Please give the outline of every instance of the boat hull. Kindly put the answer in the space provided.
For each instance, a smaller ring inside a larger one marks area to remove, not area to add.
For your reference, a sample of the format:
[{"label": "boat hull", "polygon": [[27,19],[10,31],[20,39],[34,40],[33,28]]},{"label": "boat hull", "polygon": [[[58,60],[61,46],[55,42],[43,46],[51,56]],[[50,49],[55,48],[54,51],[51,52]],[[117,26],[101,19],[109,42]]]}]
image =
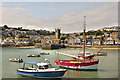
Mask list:
[{"label": "boat hull", "polygon": [[20,63],[24,61],[14,61],[10,60],[10,62],[19,62]]},{"label": "boat hull", "polygon": [[61,68],[69,69],[73,70],[86,71],[97,71],[98,69],[98,64],[94,65],[88,66],[77,67],[69,66],[58,66]]},{"label": "boat hull", "polygon": [[17,74],[23,76],[33,77],[44,78],[51,78],[62,77],[66,71],[60,71],[46,72],[25,72],[17,70]]},{"label": "boat hull", "polygon": [[22,58],[21,60],[17,60],[9,59],[10,62],[20,62],[18,63],[23,62]]},{"label": "boat hull", "polygon": [[86,62],[81,62],[73,60],[58,60],[60,61],[55,61],[56,64],[60,66],[59,67],[70,69],[75,70],[84,70],[93,71],[91,70],[96,71],[98,70],[98,66],[99,60],[92,61]]}]

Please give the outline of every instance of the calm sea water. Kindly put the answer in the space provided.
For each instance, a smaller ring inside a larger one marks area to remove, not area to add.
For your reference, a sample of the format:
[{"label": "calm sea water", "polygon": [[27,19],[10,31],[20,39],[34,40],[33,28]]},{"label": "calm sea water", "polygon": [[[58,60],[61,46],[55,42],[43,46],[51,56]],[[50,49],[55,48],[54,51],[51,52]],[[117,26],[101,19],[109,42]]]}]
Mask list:
[{"label": "calm sea water", "polygon": [[[10,63],[9,58],[19,58],[20,55],[20,58],[24,59],[25,62],[42,62],[45,60],[43,59],[48,59],[51,63],[53,66],[57,67],[59,66],[55,65],[54,61],[57,59],[73,59],[65,56],[60,55],[56,55],[55,52],[63,52],[69,54],[76,54],[76,55],[81,51],[83,50],[81,49],[67,49],[51,50],[43,50],[39,48],[31,49],[23,49],[7,48],[2,48],[2,78],[25,78],[23,77],[22,77],[16,74],[16,71],[17,69],[22,67],[23,65],[23,63],[19,63],[11,62]],[[118,76],[118,50],[103,50],[101,51],[106,52],[109,54],[106,56],[100,56],[98,57],[100,61],[98,67],[99,70],[97,71],[82,71],[68,70],[63,77],[64,78],[117,78]],[[49,55],[42,55],[41,57],[37,58],[27,57],[27,54],[36,54],[40,52],[48,52],[51,54]],[[98,49],[87,49],[88,52],[94,52],[94,53],[100,50]]]}]

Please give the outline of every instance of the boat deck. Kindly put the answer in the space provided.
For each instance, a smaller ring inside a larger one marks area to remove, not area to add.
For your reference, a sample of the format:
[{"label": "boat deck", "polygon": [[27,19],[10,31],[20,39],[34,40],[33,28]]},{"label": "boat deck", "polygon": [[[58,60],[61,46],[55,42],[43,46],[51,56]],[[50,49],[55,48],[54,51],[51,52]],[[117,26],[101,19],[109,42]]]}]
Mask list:
[{"label": "boat deck", "polygon": [[81,62],[88,63],[97,61],[99,60],[93,60],[95,61],[89,60],[82,61],[74,60],[60,60],[57,62],[69,63],[83,63]]}]

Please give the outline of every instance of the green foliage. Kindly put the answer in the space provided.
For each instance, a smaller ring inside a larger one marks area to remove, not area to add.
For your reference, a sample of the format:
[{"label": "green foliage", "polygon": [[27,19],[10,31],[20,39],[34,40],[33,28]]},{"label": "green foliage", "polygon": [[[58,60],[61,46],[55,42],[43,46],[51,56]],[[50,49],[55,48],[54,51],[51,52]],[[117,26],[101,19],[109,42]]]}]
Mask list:
[{"label": "green foliage", "polygon": [[79,36],[76,32],[76,34],[74,33],[76,37]]},{"label": "green foliage", "polygon": [[115,32],[119,32],[114,30],[106,31],[108,30],[103,30],[103,32],[111,32],[109,33]]},{"label": "green foliage", "polygon": [[96,31],[89,31],[85,33],[87,34],[85,35],[95,35]]},{"label": "green foliage", "polygon": [[103,35],[104,33],[100,30],[96,30],[98,31],[90,31],[86,32],[86,35],[94,35],[98,36],[99,35]]},{"label": "green foliage", "polygon": [[28,38],[30,37],[26,37],[25,35],[20,35],[19,38]]},{"label": "green foliage", "polygon": [[55,35],[55,32],[53,30],[52,32],[44,30],[37,30],[37,34],[44,35]]},{"label": "green foliage", "polygon": [[65,40],[67,38],[63,36],[62,35],[60,39],[63,40]]},{"label": "green foliage", "polygon": [[2,27],[2,31],[4,31],[6,29]]},{"label": "green foliage", "polygon": [[22,27],[18,27],[18,30],[22,30]]},{"label": "green foliage", "polygon": [[83,33],[80,33],[80,35],[83,35]]},{"label": "green foliage", "polygon": [[105,34],[101,31],[99,29],[95,34],[96,34],[96,36]]},{"label": "green foliage", "polygon": [[67,39],[69,36],[70,38],[70,34],[66,34]]},{"label": "green foliage", "polygon": [[5,30],[6,29],[8,29],[10,28],[6,25],[4,25]]},{"label": "green foliage", "polygon": [[113,32],[117,32],[119,31],[112,30],[108,31],[111,33]]},{"label": "green foliage", "polygon": [[[31,31],[28,29],[21,29],[19,28],[20,31]],[[18,30],[18,29],[17,28],[17,30]]]},{"label": "green foliage", "polygon": [[55,32],[53,31],[49,34],[54,35],[55,35]]},{"label": "green foliage", "polygon": [[11,35],[9,36],[13,36],[12,32],[8,33]]},{"label": "green foliage", "polygon": [[[82,33],[79,34],[82,35],[83,35],[83,31]],[[86,31],[85,34],[86,35],[88,35]]]}]

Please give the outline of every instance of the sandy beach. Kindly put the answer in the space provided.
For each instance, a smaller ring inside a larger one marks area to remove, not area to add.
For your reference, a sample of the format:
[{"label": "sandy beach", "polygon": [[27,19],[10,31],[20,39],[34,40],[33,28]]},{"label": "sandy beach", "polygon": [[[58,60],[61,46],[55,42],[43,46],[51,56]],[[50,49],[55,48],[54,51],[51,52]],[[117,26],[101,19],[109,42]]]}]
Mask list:
[{"label": "sandy beach", "polygon": [[[115,50],[120,49],[120,47],[118,46],[104,46],[105,47],[102,46],[88,46],[90,47],[86,46],[86,49],[101,49],[103,47],[103,49],[117,49]],[[37,48],[34,46],[26,46],[16,47],[10,46],[12,47],[10,47],[6,47],[9,48],[13,47],[11,48],[17,48],[24,49],[28,49]],[[82,49],[82,47],[70,47],[67,46],[67,47],[63,49]],[[62,48],[61,47],[61,49],[62,49]]]},{"label": "sandy beach", "polygon": [[35,46],[23,46],[21,47],[13,47],[16,48],[27,49],[31,48],[35,48]]},{"label": "sandy beach", "polygon": [[[103,47],[103,49],[117,49],[115,50],[120,49],[120,47],[118,46],[104,46],[105,47],[102,46],[88,46],[90,47],[86,46],[86,49],[101,49]],[[65,48],[72,49],[82,49],[82,47],[67,47]]]},{"label": "sandy beach", "polygon": [[[117,49],[115,50],[119,49],[120,49],[120,48],[102,48],[105,49]],[[86,48],[89,49],[102,49],[100,48]]]}]

